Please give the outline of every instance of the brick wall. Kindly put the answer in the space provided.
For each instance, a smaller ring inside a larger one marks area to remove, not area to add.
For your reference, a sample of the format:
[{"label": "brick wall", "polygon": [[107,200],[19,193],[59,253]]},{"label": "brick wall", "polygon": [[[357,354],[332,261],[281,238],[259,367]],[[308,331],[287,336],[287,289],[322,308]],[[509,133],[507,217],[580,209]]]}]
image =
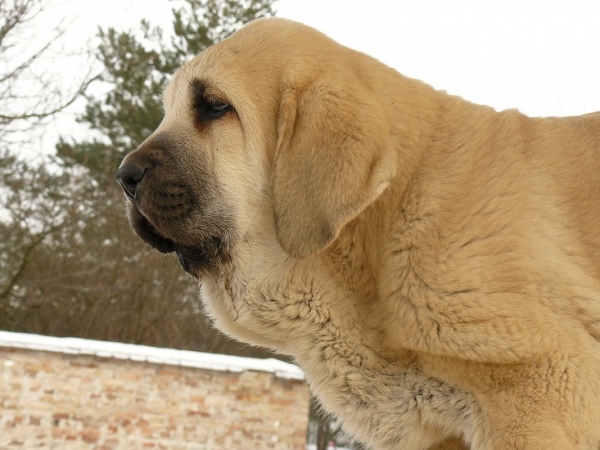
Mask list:
[{"label": "brick wall", "polygon": [[0,449],[54,448],[59,449],[249,449],[304,450],[308,412],[308,392],[304,381],[283,377],[271,371],[247,370],[230,371],[205,369],[89,355],[6,347],[0,341]]}]

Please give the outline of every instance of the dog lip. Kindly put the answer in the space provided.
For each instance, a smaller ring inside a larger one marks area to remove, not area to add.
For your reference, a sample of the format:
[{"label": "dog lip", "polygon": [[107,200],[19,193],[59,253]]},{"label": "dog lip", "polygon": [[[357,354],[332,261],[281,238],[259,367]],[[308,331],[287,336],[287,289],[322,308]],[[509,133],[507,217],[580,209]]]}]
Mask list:
[{"label": "dog lip", "polygon": [[155,249],[161,252],[166,254],[176,252],[176,244],[172,241],[150,230],[147,230],[148,235],[149,239],[143,239]]},{"label": "dog lip", "polygon": [[196,278],[202,273],[215,268],[221,263],[226,261],[230,258],[229,251],[229,241],[226,237],[220,236],[206,236],[200,245],[190,245],[175,241],[162,235],[150,221],[132,204],[130,211],[130,222],[137,235],[145,242],[158,251],[165,254],[174,253],[177,257],[184,271]]},{"label": "dog lip", "polygon": [[176,251],[176,244],[171,240],[161,235],[146,217],[136,209],[131,220],[133,228],[141,239],[162,253],[172,253]]},{"label": "dog lip", "polygon": [[184,271],[193,276],[197,277],[199,273],[206,271],[207,269],[214,268],[215,264],[222,262],[228,258],[224,251],[223,240],[216,236],[205,240],[202,246],[191,246],[175,244],[175,252]]},{"label": "dog lip", "polygon": [[177,251],[176,254],[178,258],[178,260],[182,268],[185,272],[189,273],[191,270],[190,264],[181,251]]}]

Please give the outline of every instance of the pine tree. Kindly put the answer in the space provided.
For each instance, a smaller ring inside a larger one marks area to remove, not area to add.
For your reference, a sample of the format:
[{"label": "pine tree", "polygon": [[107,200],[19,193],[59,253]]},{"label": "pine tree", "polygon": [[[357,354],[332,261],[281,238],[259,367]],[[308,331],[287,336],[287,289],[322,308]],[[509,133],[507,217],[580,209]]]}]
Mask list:
[{"label": "pine tree", "polygon": [[[0,160],[0,182],[8,191],[5,196],[6,208],[14,219],[0,223],[0,234],[8,242],[20,242],[6,258],[0,258],[0,269],[6,269],[7,277],[0,276],[0,327],[10,330],[61,336],[70,336],[252,356],[273,356],[265,351],[234,342],[212,327],[198,300],[196,283],[181,270],[176,258],[159,254],[141,241],[128,226],[124,208],[125,200],[113,177],[123,156],[134,149],[156,128],[162,117],[160,94],[169,77],[181,63],[253,18],[272,15],[271,0],[185,0],[182,6],[173,11],[172,38],[166,39],[167,32],[142,21],[139,31],[99,30],[100,44],[97,55],[105,70],[103,77],[106,93],[101,99],[89,95],[86,110],[78,120],[88,125],[97,138],[80,142],[61,140],[57,145],[57,153],[64,170],[58,175],[41,168],[36,172],[30,167],[20,166],[11,158]],[[25,215],[30,216],[33,212],[40,218],[36,224],[45,224],[42,233],[19,218]],[[22,173],[31,173],[31,180],[21,179]],[[48,214],[44,211],[60,211],[60,215]]]},{"label": "pine tree", "polygon": [[98,31],[101,42],[98,51],[98,58],[106,70],[102,80],[110,87],[105,97],[101,99],[89,97],[85,113],[79,119],[102,137],[89,141],[77,142],[60,141],[57,145],[57,152],[67,166],[81,165],[87,168],[92,176],[102,187],[114,182],[114,173],[125,154],[136,148],[158,125],[162,117],[160,94],[172,73],[184,62],[216,42],[228,36],[244,24],[256,18],[273,15],[272,0],[186,0],[185,5],[173,11],[173,32],[169,42],[165,42],[165,32],[143,20],[138,31],[118,31],[111,28]]},{"label": "pine tree", "polygon": [[[99,30],[100,43],[96,56],[104,68],[102,78],[107,93],[101,98],[88,94],[85,112],[77,119],[95,133],[95,139],[79,141],[61,139],[56,146],[59,161],[65,170],[58,175],[41,168],[35,169],[10,157],[0,158],[0,184],[7,188],[6,207],[16,219],[0,223],[0,255],[0,268],[7,276],[0,276],[0,329],[60,336],[71,336],[259,357],[273,356],[265,351],[234,342],[211,327],[196,298],[197,285],[182,272],[175,258],[165,257],[153,251],[133,234],[126,222],[122,192],[114,180],[114,174],[124,156],[138,146],[162,121],[161,92],[173,72],[184,62],[253,19],[273,15],[272,0],[184,0],[183,5],[173,10],[173,28],[170,34],[142,20],[138,31],[121,31],[111,28]],[[312,399],[310,440],[323,450],[329,440],[340,440],[339,430]],[[42,230],[28,228],[22,216],[39,217],[35,225],[45,224]],[[29,179],[18,174],[29,173]]]}]

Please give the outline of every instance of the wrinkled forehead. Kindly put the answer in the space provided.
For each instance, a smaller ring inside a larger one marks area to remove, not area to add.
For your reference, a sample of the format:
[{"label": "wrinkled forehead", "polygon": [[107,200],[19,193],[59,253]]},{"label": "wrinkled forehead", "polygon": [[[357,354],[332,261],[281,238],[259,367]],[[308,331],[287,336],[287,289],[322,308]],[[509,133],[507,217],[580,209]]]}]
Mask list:
[{"label": "wrinkled forehead", "polygon": [[[281,19],[263,19],[252,23],[239,30],[231,36],[205,50],[179,69],[166,89],[163,96],[166,108],[179,103],[188,94],[191,83],[197,81],[227,93],[246,92],[267,92],[275,88],[273,83],[280,79],[292,61],[296,62],[315,56],[322,61],[328,58],[317,54],[331,46],[332,42],[323,35],[308,27]],[[302,72],[306,69],[301,64],[293,68],[295,73]],[[298,54],[302,54],[302,58],[297,58]]]},{"label": "wrinkled forehead", "polygon": [[216,85],[215,80],[218,80],[214,73],[203,64],[204,56],[200,54],[192,60],[185,64],[177,70],[163,92],[163,104],[166,111],[175,109],[176,105],[182,106],[188,104],[192,95],[192,86],[200,82],[206,85]]},{"label": "wrinkled forehead", "polygon": [[241,116],[248,116],[259,108],[266,113],[272,110],[278,99],[282,86],[288,83],[290,78],[310,80],[324,70],[324,66],[339,65],[336,61],[331,61],[331,55],[340,54],[341,46],[315,30],[305,26],[281,19],[262,19],[247,25],[226,39],[208,48],[180,68],[175,74],[163,94],[164,109],[167,113],[190,104],[194,92],[193,87],[201,84],[205,90],[204,94],[231,103]]},{"label": "wrinkled forehead", "polygon": [[246,91],[247,82],[256,83],[257,78],[248,58],[242,58],[226,46],[218,44],[201,53],[180,68],[175,74],[163,93],[163,102],[166,112],[178,106],[188,104],[193,95],[193,87],[201,84],[204,88],[204,95],[236,103],[236,93]]}]

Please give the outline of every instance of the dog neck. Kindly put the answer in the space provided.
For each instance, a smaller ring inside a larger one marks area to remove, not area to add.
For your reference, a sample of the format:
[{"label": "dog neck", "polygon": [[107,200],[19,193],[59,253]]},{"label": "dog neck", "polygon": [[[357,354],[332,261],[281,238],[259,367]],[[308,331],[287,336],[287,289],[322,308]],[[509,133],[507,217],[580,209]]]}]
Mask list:
[{"label": "dog neck", "polygon": [[[390,126],[397,153],[397,175],[388,188],[369,206],[356,217],[344,226],[337,239],[323,252],[298,261],[285,253],[277,241],[269,203],[254,206],[261,212],[254,217],[245,234],[238,239],[232,263],[222,268],[220,275],[204,280],[203,294],[209,313],[215,318],[218,327],[246,342],[267,347],[289,354],[295,353],[290,347],[290,343],[279,339],[277,330],[288,333],[288,328],[274,325],[267,326],[255,317],[252,309],[271,297],[294,295],[295,286],[320,286],[317,295],[327,299],[322,306],[329,311],[344,311],[345,329],[364,326],[364,315],[376,307],[378,296],[378,278],[384,258],[382,251],[392,218],[389,213],[398,207],[390,204],[403,196],[423,163],[431,144],[435,131],[443,120],[445,97],[426,84],[403,76],[390,68],[387,75],[381,78],[381,83],[387,86],[375,92],[389,92],[391,100],[381,98],[381,106],[390,109],[388,117],[398,117]],[[298,336],[308,336],[308,341],[313,342],[315,330],[298,330]],[[368,346],[369,336],[375,332],[367,328],[361,333]],[[340,302],[339,308],[327,307],[328,302]],[[312,302],[309,308],[315,308],[316,303]],[[386,350],[380,349],[380,354],[384,355]]]},{"label": "dog neck", "polygon": [[[340,412],[339,419],[350,426],[362,440],[380,446],[399,442],[411,448],[429,440],[433,443],[440,437],[434,423],[458,434],[470,433],[465,428],[466,416],[478,414],[476,401],[469,394],[451,393],[448,386],[434,383],[417,370],[417,357],[410,352],[395,352],[394,357],[388,359],[377,344],[376,330],[369,330],[365,316],[370,307],[377,307],[376,267],[372,265],[380,243],[359,241],[357,237],[368,221],[357,220],[348,226],[340,238],[339,245],[335,244],[324,252],[302,260],[296,260],[282,253],[270,254],[277,263],[264,271],[249,273],[233,266],[219,277],[206,280],[201,291],[207,307],[222,330],[248,343],[265,346],[282,353],[293,356],[303,370],[312,389],[328,410]],[[349,282],[351,266],[363,264],[365,276],[361,283]],[[261,260],[266,243],[254,246],[254,261]],[[382,430],[378,424],[388,422],[397,424],[394,430]],[[398,411],[407,409],[413,411],[399,419]],[[421,416],[429,418],[424,421],[414,419]],[[352,248],[351,252],[343,252],[341,248]],[[452,399],[460,394],[459,403]]]},{"label": "dog neck", "polygon": [[[397,200],[411,194],[407,190],[429,150],[435,130],[443,120],[444,109],[435,90],[421,83],[406,79],[406,90],[394,94],[398,100],[392,102],[390,117],[398,117],[397,123],[392,124],[398,155],[397,176],[379,198],[346,225],[332,244],[321,253],[298,260],[286,254],[275,238],[274,225],[270,223],[266,210],[246,237],[237,244],[232,262],[217,276],[204,281],[202,291],[207,310],[221,330],[245,342],[266,347],[294,357],[305,372],[311,387],[330,411],[355,411],[351,416],[339,418],[351,425],[363,439],[381,445],[386,441],[403,443],[410,447],[417,442],[403,441],[398,435],[411,436],[423,442],[437,433],[427,429],[415,430],[413,425],[399,423],[393,436],[378,436],[377,423],[397,422],[397,411],[417,401],[426,392],[429,397],[427,401],[415,406],[415,414],[425,414],[457,434],[467,434],[462,417],[467,410],[474,415],[475,401],[466,393],[460,395],[465,404],[449,405],[443,402],[453,397],[442,391],[449,388],[442,385],[432,387],[432,382],[418,373],[418,355],[406,350],[386,349],[381,332],[368,317],[378,308],[380,279],[386,259],[385,250],[393,221],[389,211],[398,211]],[[370,409],[365,417],[356,412],[366,410],[365,396],[372,397],[371,405],[384,405]],[[410,383],[398,383],[398,377],[410,378]],[[390,398],[398,399],[399,405],[388,405]],[[390,380],[374,386],[373,379]],[[413,97],[420,96],[419,110]]]}]

